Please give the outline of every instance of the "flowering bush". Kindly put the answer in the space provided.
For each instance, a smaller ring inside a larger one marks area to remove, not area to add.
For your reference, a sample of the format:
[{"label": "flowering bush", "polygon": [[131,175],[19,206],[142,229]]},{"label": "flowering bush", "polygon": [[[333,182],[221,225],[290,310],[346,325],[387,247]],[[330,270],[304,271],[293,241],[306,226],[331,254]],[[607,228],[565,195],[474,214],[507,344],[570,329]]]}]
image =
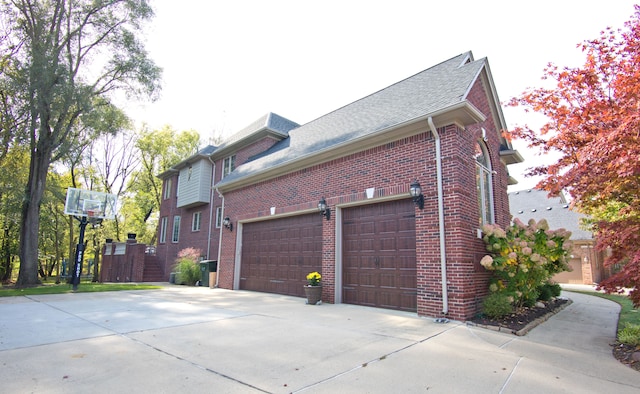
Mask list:
[{"label": "flowering bush", "polygon": [[544,219],[536,223],[535,220],[530,220],[526,226],[520,219],[515,219],[512,225],[504,230],[496,225],[485,225],[482,229],[484,235],[483,239],[490,254],[483,257],[480,262],[484,268],[493,272],[489,288],[492,293],[500,293],[506,295],[513,305],[517,307],[534,305],[540,294],[540,288],[547,283],[554,274],[569,270],[566,258],[569,252],[570,245],[569,238],[571,233],[563,229],[555,230],[550,230],[547,223]]},{"label": "flowering bush", "polygon": [[308,285],[313,286],[319,286],[320,284],[321,278],[321,274],[317,272],[310,272],[306,277]]}]

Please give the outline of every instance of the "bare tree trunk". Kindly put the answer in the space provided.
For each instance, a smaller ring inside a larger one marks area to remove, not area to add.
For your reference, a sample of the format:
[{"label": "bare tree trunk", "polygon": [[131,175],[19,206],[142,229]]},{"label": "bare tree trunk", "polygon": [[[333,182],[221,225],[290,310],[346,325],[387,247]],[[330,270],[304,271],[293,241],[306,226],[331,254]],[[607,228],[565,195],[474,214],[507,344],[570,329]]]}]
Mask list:
[{"label": "bare tree trunk", "polygon": [[22,209],[22,225],[20,233],[20,265],[17,286],[32,286],[40,283],[38,277],[38,235],[40,220],[40,206],[45,189],[47,172],[51,155],[50,153],[45,153],[36,148],[32,153],[29,180],[25,193],[25,198]]}]

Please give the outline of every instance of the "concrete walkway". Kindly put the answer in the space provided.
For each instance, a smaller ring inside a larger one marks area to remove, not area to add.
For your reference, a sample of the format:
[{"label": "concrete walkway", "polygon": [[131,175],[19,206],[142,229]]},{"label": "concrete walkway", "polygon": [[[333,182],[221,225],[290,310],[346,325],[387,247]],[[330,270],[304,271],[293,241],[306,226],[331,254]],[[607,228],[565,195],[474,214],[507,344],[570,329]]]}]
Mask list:
[{"label": "concrete walkway", "polygon": [[187,392],[244,393],[395,393],[399,392],[462,393],[635,393],[640,392],[640,373],[621,364],[612,356],[610,344],[615,341],[619,305],[597,297],[567,292],[562,293],[574,301],[571,305],[522,337],[469,326],[461,322],[438,323],[414,314],[346,305],[305,305],[304,299],[269,294],[167,285],[163,290],[71,294],[0,298],[0,393],[164,393]]}]

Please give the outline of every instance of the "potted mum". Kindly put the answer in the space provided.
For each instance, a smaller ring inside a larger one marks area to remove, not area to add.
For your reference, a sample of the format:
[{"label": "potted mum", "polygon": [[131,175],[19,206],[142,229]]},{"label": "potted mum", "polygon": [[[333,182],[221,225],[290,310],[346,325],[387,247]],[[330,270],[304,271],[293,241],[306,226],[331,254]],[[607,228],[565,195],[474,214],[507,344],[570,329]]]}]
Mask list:
[{"label": "potted mum", "polygon": [[307,285],[304,286],[305,292],[307,299],[307,304],[312,305],[319,305],[321,302],[321,295],[322,291],[321,280],[321,274],[315,271],[310,273],[306,277],[307,281]]}]

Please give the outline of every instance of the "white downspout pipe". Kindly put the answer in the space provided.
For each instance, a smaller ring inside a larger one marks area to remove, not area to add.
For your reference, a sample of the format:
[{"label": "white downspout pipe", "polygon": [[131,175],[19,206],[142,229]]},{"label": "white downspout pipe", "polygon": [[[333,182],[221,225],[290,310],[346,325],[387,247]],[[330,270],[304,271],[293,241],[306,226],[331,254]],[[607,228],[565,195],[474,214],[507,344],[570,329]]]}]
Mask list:
[{"label": "white downspout pipe", "polygon": [[214,196],[215,179],[215,175],[216,167],[215,163],[209,155],[208,159],[212,165],[212,183],[210,191],[209,214],[209,221],[207,241],[207,259],[211,259],[210,253],[211,245],[211,238],[213,222]]},{"label": "white downspout pipe", "polygon": [[431,116],[427,120],[431,131],[434,135],[436,147],[436,162],[437,184],[438,211],[439,233],[440,258],[441,270],[442,296],[443,309],[442,311],[443,315],[448,314],[448,295],[447,278],[446,261],[445,238],[444,215],[444,199],[443,192],[442,169],[441,144],[440,137]]},{"label": "white downspout pipe", "polygon": [[[218,249],[217,260],[217,269],[216,282],[215,287],[217,288],[219,283],[220,273],[220,259],[221,255],[222,237],[223,230],[220,226],[219,233]],[[224,196],[216,189],[220,198],[222,199],[222,204],[221,217],[224,218],[225,202]]]}]

